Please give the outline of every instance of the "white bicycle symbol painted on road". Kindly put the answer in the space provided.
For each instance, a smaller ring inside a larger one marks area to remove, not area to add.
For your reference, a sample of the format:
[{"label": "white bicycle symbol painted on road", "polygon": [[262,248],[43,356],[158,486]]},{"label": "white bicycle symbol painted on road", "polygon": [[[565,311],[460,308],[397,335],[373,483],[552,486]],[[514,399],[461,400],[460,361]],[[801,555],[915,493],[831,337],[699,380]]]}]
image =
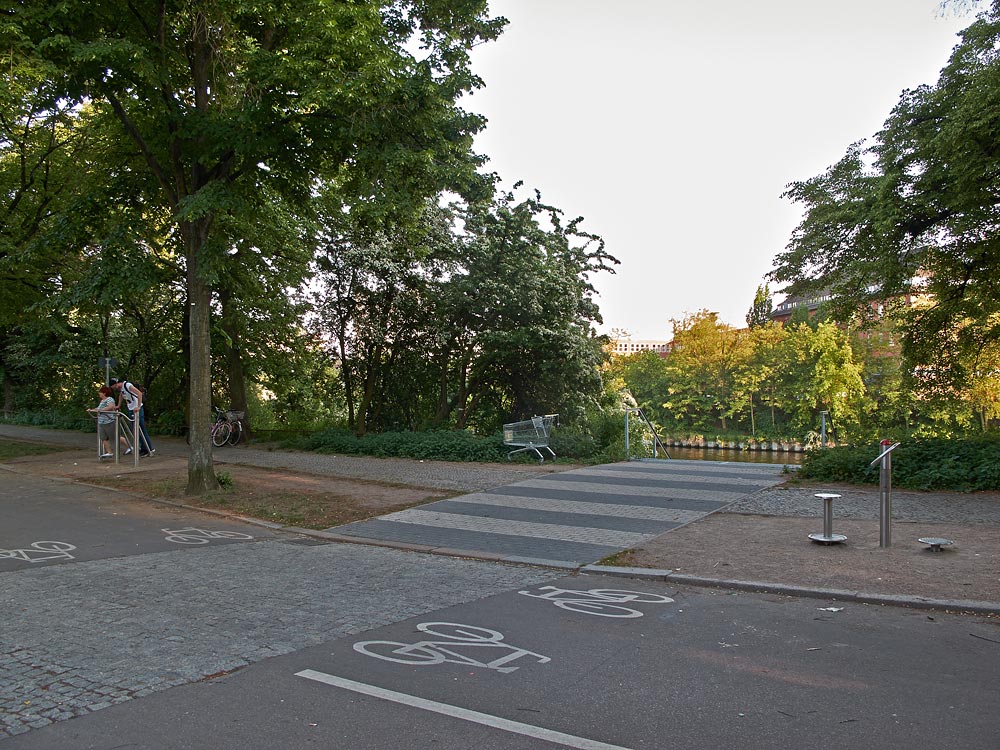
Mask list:
[{"label": "white bicycle symbol painted on road", "polygon": [[74,555],[69,554],[69,550],[75,550],[76,546],[69,543],[57,541],[37,541],[30,544],[28,548],[16,549],[0,549],[0,560],[7,559],[21,560],[32,563],[56,559],[75,559]]},{"label": "white bicycle symbol painted on road", "polygon": [[173,530],[165,528],[160,530],[167,534],[166,541],[184,544],[206,544],[213,539],[234,539],[249,540],[255,537],[241,532],[218,530],[208,530],[189,527],[187,528]]},{"label": "white bicycle symbol painted on road", "polygon": [[548,593],[534,593],[530,591],[519,591],[518,594],[550,601],[556,606],[570,611],[597,616],[623,618],[633,618],[642,617],[644,613],[637,609],[623,605],[631,603],[670,603],[674,601],[672,597],[648,593],[623,590],[605,589],[593,589],[584,591],[562,589],[552,586],[544,586],[537,589]]},{"label": "white bicycle symbol painted on road", "polygon": [[[425,640],[410,644],[390,641],[366,641],[355,643],[353,647],[355,651],[379,659],[408,665],[427,666],[449,663],[491,669],[501,673],[509,673],[517,670],[519,666],[506,666],[512,662],[523,657],[534,657],[537,663],[551,662],[551,658],[503,642],[503,634],[491,629],[450,622],[429,622],[416,625],[419,631],[445,640]],[[507,652],[491,661],[485,662],[461,653],[456,649],[499,649]]]}]

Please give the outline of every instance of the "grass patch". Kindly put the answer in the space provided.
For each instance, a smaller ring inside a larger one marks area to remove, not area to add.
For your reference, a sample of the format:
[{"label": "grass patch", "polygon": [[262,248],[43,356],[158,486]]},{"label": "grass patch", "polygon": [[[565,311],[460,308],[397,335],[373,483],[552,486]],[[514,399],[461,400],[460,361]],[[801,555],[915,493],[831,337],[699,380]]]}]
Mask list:
[{"label": "grass patch", "polygon": [[41,455],[59,452],[62,452],[73,449],[61,446],[4,439],[0,439],[0,461],[4,461],[24,456]]},{"label": "grass patch", "polygon": [[635,567],[635,550],[631,549],[626,549],[608,556],[598,561],[598,565],[613,567]]}]

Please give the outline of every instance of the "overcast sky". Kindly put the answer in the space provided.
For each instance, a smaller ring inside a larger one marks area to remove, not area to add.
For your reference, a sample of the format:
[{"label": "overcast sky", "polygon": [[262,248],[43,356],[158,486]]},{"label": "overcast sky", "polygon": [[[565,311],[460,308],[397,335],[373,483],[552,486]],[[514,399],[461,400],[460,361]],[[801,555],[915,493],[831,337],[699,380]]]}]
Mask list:
[{"label": "overcast sky", "polygon": [[935,82],[969,17],[941,16],[935,0],[490,0],[490,11],[511,21],[499,41],[476,48],[473,64],[487,86],[464,101],[465,108],[488,116],[489,124],[476,143],[508,188],[520,179],[570,216],[585,216],[584,228],[606,238],[608,251],[622,262],[615,275],[594,276],[606,331],[626,328],[636,340],[669,338],[670,320],[704,308],[718,312],[725,323],[742,326],[755,292],[801,217],[798,209],[780,196],[789,182],[815,176],[841,157],[852,142],[871,137],[881,126],[904,89]]}]

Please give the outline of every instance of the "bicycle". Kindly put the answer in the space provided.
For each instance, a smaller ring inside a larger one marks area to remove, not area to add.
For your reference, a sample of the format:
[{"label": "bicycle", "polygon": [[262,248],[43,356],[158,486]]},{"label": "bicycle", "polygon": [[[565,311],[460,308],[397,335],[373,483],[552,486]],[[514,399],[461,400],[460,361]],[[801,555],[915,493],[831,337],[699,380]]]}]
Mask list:
[{"label": "bicycle", "polygon": [[255,537],[245,533],[225,530],[208,530],[189,527],[180,529],[160,529],[168,535],[163,538],[170,542],[186,544],[206,544],[212,539],[228,539],[251,540]]},{"label": "bicycle", "polygon": [[650,593],[609,589],[593,589],[585,591],[561,589],[553,586],[542,586],[537,591],[546,591],[547,593],[533,593],[529,591],[518,591],[518,594],[550,601],[557,607],[579,613],[606,617],[635,618],[644,616],[642,611],[621,605],[632,603],[669,603],[675,601],[670,597]]},{"label": "bicycle", "polygon": [[242,436],[243,428],[241,420],[246,412],[241,411],[223,410],[213,406],[216,416],[216,420],[211,429],[213,445],[220,447],[227,444],[234,446],[240,442]]},{"label": "bicycle", "polygon": [[[407,643],[374,640],[355,643],[353,648],[356,652],[387,661],[416,666],[426,666],[447,663],[490,669],[506,674],[517,670],[518,666],[506,666],[511,662],[526,656],[533,657],[537,663],[548,663],[551,658],[503,642],[503,634],[491,629],[457,623],[439,622],[417,624],[418,631],[444,639],[433,641],[429,640]],[[498,649],[506,653],[491,661],[485,662],[459,652],[458,649],[483,649]]]}]

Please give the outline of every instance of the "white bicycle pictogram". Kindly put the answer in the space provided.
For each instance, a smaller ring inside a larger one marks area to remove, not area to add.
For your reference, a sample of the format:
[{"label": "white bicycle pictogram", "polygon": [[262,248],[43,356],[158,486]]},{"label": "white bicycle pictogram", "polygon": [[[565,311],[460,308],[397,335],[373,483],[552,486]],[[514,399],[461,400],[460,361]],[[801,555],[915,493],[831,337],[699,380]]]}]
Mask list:
[{"label": "white bicycle pictogram", "polygon": [[537,589],[547,593],[534,593],[530,591],[518,591],[518,594],[550,601],[556,606],[570,611],[597,616],[623,618],[633,618],[642,617],[644,613],[637,609],[623,605],[634,603],[670,603],[674,601],[671,597],[650,593],[613,589],[569,590],[551,586],[544,586]]},{"label": "white bicycle pictogram", "polygon": [[28,548],[16,549],[0,549],[0,560],[7,559],[21,560],[31,563],[46,561],[56,559],[75,559],[74,555],[69,554],[69,550],[75,550],[76,546],[69,543],[57,541],[37,541],[30,544]]},{"label": "white bicycle pictogram", "polygon": [[184,544],[206,544],[213,539],[234,539],[249,540],[255,537],[241,532],[218,530],[208,530],[190,527],[173,530],[166,528],[160,530],[167,534],[164,540]]},{"label": "white bicycle pictogram", "polygon": [[[390,641],[366,641],[355,643],[353,647],[355,651],[379,659],[408,665],[427,666],[449,663],[491,669],[501,673],[509,673],[517,670],[519,666],[506,666],[512,662],[523,657],[534,657],[537,663],[551,662],[551,658],[503,642],[503,634],[491,629],[450,622],[429,622],[416,625],[419,631],[446,640],[425,640],[410,644]],[[485,662],[459,652],[457,649],[499,649],[507,652],[493,660]]]}]

